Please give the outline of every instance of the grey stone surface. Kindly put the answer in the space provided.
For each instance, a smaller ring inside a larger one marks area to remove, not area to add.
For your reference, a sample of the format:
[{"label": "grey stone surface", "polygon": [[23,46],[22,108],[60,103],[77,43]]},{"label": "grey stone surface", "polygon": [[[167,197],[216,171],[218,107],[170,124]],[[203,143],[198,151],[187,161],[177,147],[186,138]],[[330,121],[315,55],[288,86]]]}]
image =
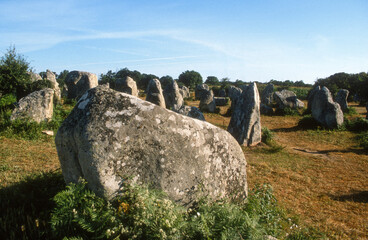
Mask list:
[{"label": "grey stone surface", "polygon": [[30,94],[25,97],[21,98],[17,104],[17,107],[13,111],[10,119],[13,121],[17,119],[29,119],[39,123],[43,121],[48,121],[52,118],[53,114],[53,107],[54,89],[46,88],[39,91],[36,91]]},{"label": "grey stone surface", "polygon": [[283,109],[287,107],[291,108],[292,109],[302,108],[304,107],[304,103],[298,99],[297,98],[296,94],[294,92],[287,90],[283,89],[285,90],[274,92],[274,100],[277,102],[278,106],[279,109]]},{"label": "grey stone surface", "polygon": [[337,102],[340,106],[342,111],[344,112],[348,110],[348,104],[347,100],[349,95],[349,91],[345,89],[340,89],[337,94],[336,97],[336,104]]},{"label": "grey stone surface", "polygon": [[228,105],[229,101],[229,98],[223,97],[214,97],[215,102],[216,106],[224,106]]},{"label": "grey stone surface", "polygon": [[131,78],[131,77],[127,76],[124,78],[120,78],[116,80],[116,83],[115,90],[129,94],[133,96],[138,96],[138,90],[136,82]]},{"label": "grey stone surface", "polygon": [[313,91],[313,96],[314,97],[310,98],[311,104],[311,112],[314,119],[326,127],[331,128],[335,128],[340,127],[343,123],[344,119],[343,118],[343,113],[340,107],[340,105],[333,101],[330,91],[325,87],[317,86]]},{"label": "grey stone surface", "polygon": [[228,128],[228,130],[234,137],[240,145],[251,146],[258,144],[261,140],[261,132],[260,109],[260,99],[256,83],[252,83],[243,91],[241,96],[238,99],[232,114]]},{"label": "grey stone surface", "polygon": [[48,69],[46,71],[46,80],[48,80],[51,84],[51,86],[54,91],[54,97],[57,103],[61,101],[61,91],[59,87],[59,85],[56,79],[56,77],[54,73]]},{"label": "grey stone surface", "polygon": [[161,107],[166,108],[166,105],[162,90],[160,81],[157,79],[151,79],[149,83],[146,91],[147,93],[146,97],[146,101],[148,101],[157,105]]},{"label": "grey stone surface", "polygon": [[260,105],[260,113],[266,115],[272,115],[274,112],[273,108],[269,106],[262,103]]},{"label": "grey stone surface", "polygon": [[42,80],[42,78],[39,74],[31,72],[27,72],[30,76],[30,80],[33,82],[37,81]]},{"label": "grey stone surface", "polygon": [[167,85],[163,93],[164,95],[165,100],[166,108],[176,111],[177,111],[180,109],[184,106],[184,100],[177,83],[176,81],[173,81],[172,84]]},{"label": "grey stone surface", "polygon": [[226,93],[225,89],[220,89],[218,95],[220,97],[227,97],[226,94]]},{"label": "grey stone surface", "polygon": [[177,113],[182,114],[182,115],[197,119],[204,121],[205,121],[205,118],[202,112],[197,108],[193,106],[183,106],[182,108],[177,111]]},{"label": "grey stone surface", "polygon": [[233,86],[229,86],[228,89],[228,95],[231,101],[230,112],[233,112],[233,110],[235,107],[238,99],[241,95],[243,91],[243,90],[237,87]]},{"label": "grey stone surface", "polygon": [[179,90],[182,95],[184,99],[187,98],[191,97],[190,96],[190,92],[189,88],[186,87],[186,86],[185,86],[178,87],[181,89]]},{"label": "grey stone surface", "polygon": [[206,84],[199,84],[201,85],[197,85],[195,91],[195,99],[200,100],[202,98],[202,94],[205,93],[206,93],[210,90],[208,85]]},{"label": "grey stone surface", "polygon": [[274,85],[271,83],[269,83],[262,92],[261,97],[261,101],[264,105],[271,106],[274,100],[274,96],[273,98],[274,92]]},{"label": "grey stone surface", "polygon": [[68,89],[67,93],[68,95],[68,99],[78,99],[88,90],[97,86],[98,84],[98,80],[96,75],[88,72],[78,71],[72,71],[67,74],[65,81],[65,85],[66,84]]},{"label": "grey stone surface", "polygon": [[204,112],[208,112],[213,113],[216,111],[216,105],[213,92],[212,90],[207,90],[209,91],[202,91],[201,96],[200,102],[199,105],[199,109]]},{"label": "grey stone surface", "polygon": [[117,195],[122,190],[123,184],[128,178],[133,182],[151,184],[152,187],[165,191],[170,198],[185,206],[189,206],[200,197],[204,195],[214,199],[231,196],[242,199],[247,196],[246,162],[242,149],[233,137],[227,132],[206,122],[184,116],[127,94],[115,91],[99,85],[81,97],[78,103],[59,129],[55,139],[58,154],[65,182],[77,182],[80,177],[87,180],[89,188],[101,196],[110,199]]}]

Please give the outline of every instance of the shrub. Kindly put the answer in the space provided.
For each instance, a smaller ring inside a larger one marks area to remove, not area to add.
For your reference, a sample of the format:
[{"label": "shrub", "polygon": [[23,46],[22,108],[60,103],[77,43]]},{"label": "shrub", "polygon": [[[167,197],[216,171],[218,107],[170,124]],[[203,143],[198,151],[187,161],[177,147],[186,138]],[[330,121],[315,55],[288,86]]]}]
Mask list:
[{"label": "shrub", "polygon": [[363,118],[359,117],[352,120],[344,119],[344,125],[347,130],[352,131],[359,132],[364,131],[368,131],[368,120],[367,120]]},{"label": "shrub", "polygon": [[296,116],[300,115],[299,111],[297,109],[293,109],[288,107],[286,107],[282,109],[278,108],[276,108],[275,114],[282,116]]},{"label": "shrub", "polygon": [[368,151],[368,131],[366,131],[361,133],[360,133],[357,138],[359,142],[359,145],[364,148],[364,149]]},{"label": "shrub", "polygon": [[300,119],[298,123],[298,127],[302,129],[317,129],[321,127],[321,125],[311,116],[313,115],[307,114]]},{"label": "shrub", "polygon": [[266,127],[264,127],[263,126],[262,131],[261,141],[266,144],[269,145],[272,143],[274,136],[273,132]]},{"label": "shrub", "polygon": [[358,114],[355,108],[351,107],[347,107],[349,108],[344,112],[344,116],[345,115],[349,116]]}]

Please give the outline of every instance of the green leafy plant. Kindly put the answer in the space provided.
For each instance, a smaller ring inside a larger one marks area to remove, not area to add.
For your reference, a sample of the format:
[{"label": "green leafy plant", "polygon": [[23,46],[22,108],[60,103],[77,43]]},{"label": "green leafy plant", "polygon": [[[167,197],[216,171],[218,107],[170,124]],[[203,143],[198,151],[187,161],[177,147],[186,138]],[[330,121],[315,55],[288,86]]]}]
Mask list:
[{"label": "green leafy plant", "polygon": [[266,127],[263,127],[262,129],[262,133],[261,140],[262,142],[268,145],[272,145],[271,144],[273,141],[274,137],[274,133]]},{"label": "green leafy plant", "polygon": [[299,111],[297,109],[293,109],[289,107],[286,107],[282,109],[278,108],[277,107],[275,113],[276,115],[285,116],[296,116],[300,115]]}]

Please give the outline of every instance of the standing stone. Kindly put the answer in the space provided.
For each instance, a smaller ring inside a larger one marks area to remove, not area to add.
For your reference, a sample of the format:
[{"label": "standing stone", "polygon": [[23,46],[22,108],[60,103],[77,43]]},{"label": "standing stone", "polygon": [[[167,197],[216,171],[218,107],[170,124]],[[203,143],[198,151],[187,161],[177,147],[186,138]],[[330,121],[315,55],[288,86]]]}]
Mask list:
[{"label": "standing stone", "polygon": [[206,122],[184,116],[127,94],[115,91],[99,85],[82,96],[73,110],[58,130],[55,141],[63,175],[66,182],[78,182],[80,177],[86,179],[89,188],[100,196],[111,199],[122,191],[127,180],[132,182],[150,184],[153,188],[160,189],[167,193],[169,198],[185,206],[191,206],[199,197],[206,196],[213,200],[230,196],[236,199],[244,199],[247,195],[246,161],[241,148],[234,138],[227,132]]},{"label": "standing stone", "polygon": [[237,87],[233,86],[229,86],[228,91],[228,95],[231,101],[230,113],[231,112],[232,112],[236,105],[238,99],[241,95],[243,91],[243,90]]},{"label": "standing stone", "polygon": [[340,106],[342,111],[345,112],[348,110],[348,104],[347,100],[349,93],[349,91],[345,89],[340,89],[337,94],[336,99],[336,104],[337,102]]},{"label": "standing stone", "polygon": [[56,79],[56,77],[54,73],[48,69],[46,71],[46,80],[48,80],[51,84],[51,86],[54,91],[54,97],[57,103],[61,101],[61,91],[59,87],[59,85]]},{"label": "standing stone", "polygon": [[197,119],[204,121],[205,121],[205,118],[202,112],[197,108],[193,106],[184,106],[176,112],[182,115]]},{"label": "standing stone", "polygon": [[188,88],[185,86],[181,86],[179,92],[180,90],[180,92],[185,100],[185,98],[188,98],[190,97],[190,92],[189,88]]},{"label": "standing stone", "polygon": [[202,91],[201,93],[201,97],[199,105],[200,110],[204,112],[208,112],[213,113],[216,111],[216,105],[213,92],[212,90],[207,90],[209,91]]},{"label": "standing stone", "polygon": [[167,85],[163,93],[164,93],[166,108],[176,111],[178,111],[184,104],[184,102],[182,94],[181,95],[180,90],[176,81],[173,81],[171,84]]},{"label": "standing stone", "polygon": [[165,100],[163,94],[163,93],[160,82],[158,79],[151,79],[149,83],[146,91],[147,93],[146,97],[146,101],[148,101],[157,105],[161,107],[166,108]]},{"label": "standing stone", "polygon": [[261,114],[268,115],[272,115],[274,112],[273,108],[269,106],[262,103],[260,105],[260,110]]},{"label": "standing stone", "polygon": [[307,110],[309,112],[311,112],[312,107],[313,103],[313,100],[315,93],[321,90],[321,87],[320,86],[316,86],[316,87],[309,91],[307,99],[308,99],[308,103]]},{"label": "standing stone", "polygon": [[310,99],[311,103],[311,112],[314,119],[326,127],[331,128],[335,128],[340,127],[343,123],[344,119],[343,118],[343,113],[340,107],[340,105],[333,101],[330,91],[325,87],[317,86],[313,91],[313,98]]},{"label": "standing stone", "polygon": [[42,80],[42,78],[39,74],[31,72],[27,72],[30,77],[31,82],[35,82],[41,80]]},{"label": "standing stone", "polygon": [[115,87],[115,90],[122,92],[138,97],[138,91],[136,82],[131,78],[131,77],[127,76],[126,77],[122,79],[122,78],[117,79]]},{"label": "standing stone", "polygon": [[199,84],[201,85],[197,85],[195,91],[195,99],[200,100],[202,98],[202,94],[206,93],[207,94],[209,90],[210,90],[208,85],[204,84]]},{"label": "standing stone", "polygon": [[232,114],[230,122],[228,127],[228,131],[233,135],[240,145],[251,146],[258,144],[261,140],[261,132],[260,109],[260,99],[256,83],[252,83],[243,91],[241,96],[238,99]]},{"label": "standing stone", "polygon": [[38,123],[51,120],[53,113],[53,107],[54,89],[46,88],[39,91],[36,91],[20,99],[18,103],[16,108],[14,109],[10,118],[13,121],[17,119],[29,119],[34,121]]},{"label": "standing stone", "polygon": [[215,102],[216,106],[224,106],[228,105],[229,99],[230,98],[222,97],[214,97]]},{"label": "standing stone", "polygon": [[293,92],[285,89],[281,91],[276,91],[274,94],[274,98],[278,105],[278,108],[281,109],[288,107],[292,109],[302,108],[304,107],[304,103],[298,99],[297,98],[296,94]]},{"label": "standing stone", "polygon": [[68,99],[78,99],[88,90],[97,86],[98,84],[98,80],[96,75],[88,72],[76,71],[72,71],[67,74],[65,81],[66,84],[68,89]]},{"label": "standing stone", "polygon": [[273,98],[274,92],[274,85],[271,83],[270,82],[262,92],[261,102],[265,105],[270,106],[272,106],[273,100],[274,102],[274,96]]},{"label": "standing stone", "polygon": [[226,97],[226,93],[225,89],[220,89],[218,95],[220,97]]}]

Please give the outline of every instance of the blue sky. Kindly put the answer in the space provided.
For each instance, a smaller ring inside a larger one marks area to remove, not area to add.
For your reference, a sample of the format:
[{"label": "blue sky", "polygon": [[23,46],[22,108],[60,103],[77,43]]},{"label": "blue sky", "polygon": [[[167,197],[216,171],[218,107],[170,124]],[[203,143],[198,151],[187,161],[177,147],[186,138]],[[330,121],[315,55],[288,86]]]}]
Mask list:
[{"label": "blue sky", "polygon": [[48,1],[36,0],[0,0],[0,54],[4,54],[10,45],[15,45],[17,51],[25,56],[37,73],[49,69],[58,73],[64,69],[89,71],[99,75],[109,70],[116,71],[125,67],[145,73],[151,73],[159,76],[170,75],[174,78],[186,70],[197,70],[204,79],[211,75],[220,78],[229,77],[231,81],[237,80],[266,82],[271,79],[313,82],[318,78],[329,76],[337,72],[355,73],[368,71],[368,0],[253,0],[185,0],[171,1],[159,0],[155,1],[79,0]]}]

